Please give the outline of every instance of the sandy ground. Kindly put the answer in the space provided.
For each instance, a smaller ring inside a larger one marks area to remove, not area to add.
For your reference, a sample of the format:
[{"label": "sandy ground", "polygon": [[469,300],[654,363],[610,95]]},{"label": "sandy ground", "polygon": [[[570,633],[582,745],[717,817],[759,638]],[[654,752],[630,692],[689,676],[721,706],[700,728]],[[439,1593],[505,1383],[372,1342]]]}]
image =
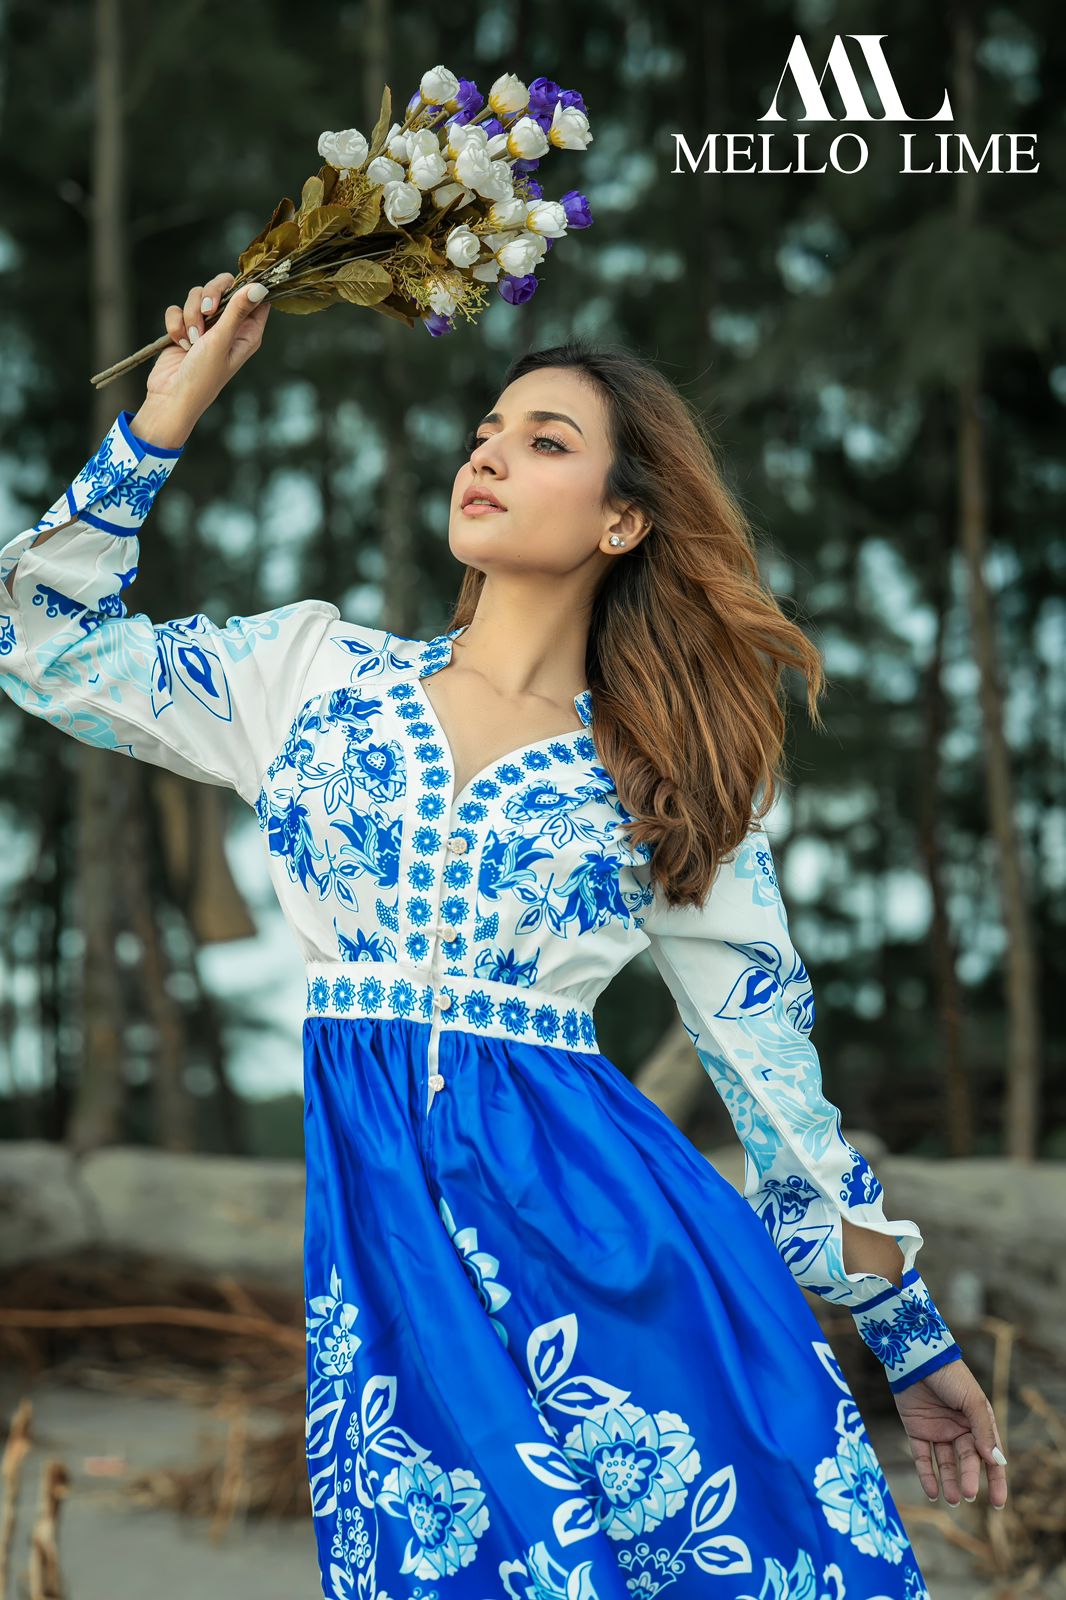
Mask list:
[{"label": "sandy ground", "polygon": [[[18,1399],[28,1395],[33,1404],[35,1446],[27,1463],[15,1535],[11,1598],[24,1600],[30,1524],[36,1509],[42,1464],[49,1456],[61,1459],[71,1476],[71,1490],[61,1510],[60,1553],[68,1600],[173,1600],[183,1600],[192,1591],[222,1600],[321,1600],[310,1518],[270,1523],[231,1523],[219,1543],[212,1542],[207,1520],[124,1505],[120,1478],[100,1478],[87,1469],[87,1457],[123,1457],[131,1474],[162,1466],[190,1466],[212,1447],[221,1453],[225,1427],[221,1417],[179,1401],[72,1386],[48,1376],[26,1382],[6,1372],[0,1379],[0,1403],[8,1419]],[[926,1576],[932,1600],[991,1600],[997,1589],[977,1575],[969,1555],[946,1540],[938,1524],[948,1517],[960,1528],[979,1535],[987,1510],[983,1491],[976,1504],[952,1510],[925,1501],[901,1428],[890,1418],[870,1429],[895,1499]]]}]

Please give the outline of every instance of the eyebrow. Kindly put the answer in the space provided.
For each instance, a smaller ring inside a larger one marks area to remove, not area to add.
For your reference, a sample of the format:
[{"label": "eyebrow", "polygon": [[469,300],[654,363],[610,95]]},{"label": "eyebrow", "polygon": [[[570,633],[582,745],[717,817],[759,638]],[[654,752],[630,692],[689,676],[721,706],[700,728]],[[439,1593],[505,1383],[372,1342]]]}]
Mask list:
[{"label": "eyebrow", "polygon": [[[552,420],[558,420],[567,423],[584,438],[583,430],[572,418],[565,414],[546,410],[533,410],[525,413],[525,420],[535,422],[542,422]],[[485,423],[502,423],[503,419],[501,413],[493,412],[483,417],[478,425]]]}]

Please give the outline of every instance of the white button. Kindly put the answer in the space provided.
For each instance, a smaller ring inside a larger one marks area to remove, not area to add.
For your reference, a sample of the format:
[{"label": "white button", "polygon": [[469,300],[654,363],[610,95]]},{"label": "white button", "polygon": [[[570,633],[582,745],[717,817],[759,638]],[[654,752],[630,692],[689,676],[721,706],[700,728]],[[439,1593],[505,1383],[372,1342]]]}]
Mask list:
[{"label": "white button", "polygon": [[439,1074],[432,1074],[429,1078],[429,1085],[435,1090],[439,1090],[443,1088],[445,1081],[443,1076]]},{"label": "white button", "polygon": [[458,937],[458,931],[455,927],[445,924],[440,926],[439,930],[442,938],[446,942],[452,942]]},{"label": "white button", "polygon": [[434,1006],[443,1011],[447,1011],[451,1008],[453,1001],[451,994],[438,994],[434,998]]},{"label": "white button", "polygon": [[458,854],[465,854],[468,849],[468,840],[463,836],[450,836],[447,842],[447,848],[452,852]]}]

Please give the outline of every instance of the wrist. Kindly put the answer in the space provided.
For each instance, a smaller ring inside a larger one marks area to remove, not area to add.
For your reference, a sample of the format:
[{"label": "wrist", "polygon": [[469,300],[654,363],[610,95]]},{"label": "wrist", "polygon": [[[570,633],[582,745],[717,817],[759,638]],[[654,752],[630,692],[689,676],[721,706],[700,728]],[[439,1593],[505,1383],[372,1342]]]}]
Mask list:
[{"label": "wrist", "polygon": [[200,417],[164,397],[148,395],[137,412],[129,420],[129,431],[136,437],[149,444],[157,445],[167,449],[179,449],[183,447]]},{"label": "wrist", "polygon": [[887,1290],[852,1310],[860,1336],[885,1367],[890,1389],[900,1391],[949,1361],[961,1358],[962,1352],[935,1305],[917,1267],[904,1274],[900,1285],[892,1284]]}]

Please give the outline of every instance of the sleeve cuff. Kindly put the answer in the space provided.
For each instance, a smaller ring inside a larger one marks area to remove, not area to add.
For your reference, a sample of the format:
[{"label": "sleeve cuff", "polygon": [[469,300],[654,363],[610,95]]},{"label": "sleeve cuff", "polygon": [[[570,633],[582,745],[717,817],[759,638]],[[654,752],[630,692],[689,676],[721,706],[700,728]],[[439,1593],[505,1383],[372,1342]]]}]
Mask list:
[{"label": "sleeve cuff", "polygon": [[962,1357],[962,1352],[936,1307],[917,1268],[912,1268],[903,1275],[902,1281],[852,1311],[860,1336],[885,1367],[890,1390],[897,1392],[917,1382],[942,1365]]},{"label": "sleeve cuff", "polygon": [[133,414],[126,409],[119,413],[100,445],[56,502],[32,528],[35,534],[76,519],[106,533],[126,538],[137,533],[146,518],[156,495],[166,482],[185,446],[175,449],[151,444],[133,433],[129,426]]},{"label": "sleeve cuff", "polygon": [[124,436],[140,455],[149,454],[164,459],[175,459],[183,453],[185,446],[176,447],[164,447],[150,442],[135,434],[130,427],[134,413],[123,409],[116,420]]}]

